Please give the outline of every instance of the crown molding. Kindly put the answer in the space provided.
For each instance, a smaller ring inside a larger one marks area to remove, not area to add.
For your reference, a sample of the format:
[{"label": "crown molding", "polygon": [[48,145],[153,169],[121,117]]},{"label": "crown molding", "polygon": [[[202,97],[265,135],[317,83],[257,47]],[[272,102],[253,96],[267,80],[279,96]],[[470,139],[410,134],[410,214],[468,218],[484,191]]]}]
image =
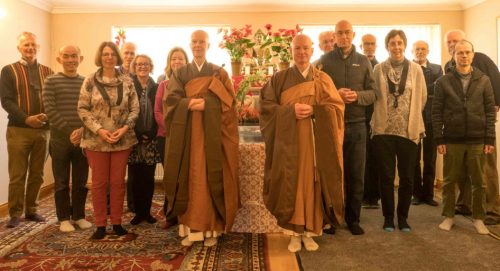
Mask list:
[{"label": "crown molding", "polygon": [[464,10],[478,5],[481,4],[487,0],[463,0],[461,4],[461,5]]},{"label": "crown molding", "polygon": [[164,5],[132,6],[121,6],[105,4],[98,6],[91,6],[77,3],[73,5],[65,6],[55,6],[51,0],[22,0],[23,2],[49,12],[56,14],[89,13],[189,13],[238,12],[244,13],[253,12],[323,12],[343,12],[359,11],[363,12],[378,11],[455,11],[464,10],[479,5],[487,0],[462,0],[455,3],[441,4],[390,4],[328,4],[306,5],[293,4],[289,5],[277,4],[264,4],[222,5],[186,6],[172,5],[168,6]]},{"label": "crown molding", "polygon": [[52,12],[53,10],[53,5],[51,0],[21,0],[24,2],[28,4],[38,8],[44,10],[48,12]]},{"label": "crown molding", "polygon": [[289,6],[268,4],[264,5],[225,5],[217,6],[213,5],[207,6],[159,6],[137,7],[88,7],[84,6],[78,7],[53,7],[52,13],[57,14],[80,13],[194,13],[233,12],[249,13],[248,12],[325,12],[354,11],[362,12],[385,11],[456,11],[463,10],[462,4],[458,4],[416,5],[350,5],[287,5]]}]

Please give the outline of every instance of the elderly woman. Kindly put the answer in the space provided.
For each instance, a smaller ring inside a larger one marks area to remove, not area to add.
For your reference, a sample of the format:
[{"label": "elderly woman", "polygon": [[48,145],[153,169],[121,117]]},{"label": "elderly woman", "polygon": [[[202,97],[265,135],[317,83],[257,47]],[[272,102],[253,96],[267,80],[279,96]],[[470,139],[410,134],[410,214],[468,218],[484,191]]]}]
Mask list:
[{"label": "elderly woman", "polygon": [[425,130],[422,116],[422,112],[427,98],[426,84],[421,67],[417,64],[405,58],[404,54],[407,44],[407,39],[403,30],[390,30],[385,39],[385,46],[389,53],[389,59],[375,66],[374,72],[377,100],[374,104],[374,111],[371,123],[373,141],[376,154],[379,159],[381,196],[383,214],[385,218],[383,227],[385,231],[393,232],[395,228],[394,221],[394,185],[396,162],[399,176],[397,215],[398,226],[401,231],[407,232],[412,231],[407,221],[412,194],[414,171],[417,153],[417,144],[424,135]]},{"label": "elderly woman", "polygon": [[[155,99],[154,112],[156,122],[158,126],[157,137],[161,158],[162,164],[164,160],[165,136],[165,125],[163,111],[163,97],[166,89],[168,85],[168,79],[163,81],[159,84]],[[188,57],[186,52],[180,47],[175,47],[170,50],[167,59],[167,65],[165,69],[165,73],[169,79],[175,70],[180,67],[186,65],[188,62]],[[162,227],[167,228],[173,225],[177,224],[177,217],[172,217],[174,218],[167,219],[166,224]],[[164,213],[166,216],[167,201],[165,196],[164,209]]]},{"label": "elderly woman", "polygon": [[118,71],[115,67],[123,64],[117,46],[112,42],[102,42],[98,48],[95,59],[95,63],[99,68],[96,72],[89,75],[82,84],[78,105],[78,113],[85,126],[81,142],[81,146],[85,151],[92,173],[92,185],[91,189],[95,220],[97,231],[92,235],[91,239],[103,239],[106,233],[107,217],[107,192],[109,186],[110,202],[110,218],[114,233],[120,236],[128,233],[122,226],[122,216],[125,188],[124,180],[127,162],[132,146],[138,142],[133,129],[139,114],[139,103],[132,79]]},{"label": "elderly woman", "polygon": [[156,140],[157,126],[154,116],[154,106],[157,89],[158,86],[150,76],[154,68],[152,60],[149,56],[140,54],[136,56],[131,64],[131,71],[135,74],[132,76],[137,95],[139,97],[140,111],[134,130],[139,143],[133,147],[128,163],[128,182],[131,182],[133,191],[133,199],[135,210],[135,216],[130,222],[133,226],[145,221],[155,224],[156,220],[150,212],[154,188],[154,179],[156,164],[161,162],[157,138]]}]

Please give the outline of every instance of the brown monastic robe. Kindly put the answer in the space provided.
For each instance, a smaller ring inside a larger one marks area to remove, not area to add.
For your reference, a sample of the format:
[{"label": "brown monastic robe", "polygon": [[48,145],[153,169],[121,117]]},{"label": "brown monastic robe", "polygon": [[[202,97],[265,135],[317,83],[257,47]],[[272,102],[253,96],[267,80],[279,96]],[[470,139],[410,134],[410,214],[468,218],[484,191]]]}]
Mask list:
[{"label": "brown monastic robe", "polygon": [[[326,74],[311,66],[306,79],[296,67],[276,73],[261,91],[261,107],[260,126],[266,145],[265,179],[264,186],[264,198],[266,206],[277,219],[280,226],[296,233],[311,232],[315,234],[320,234],[324,222],[339,224],[343,222],[344,216],[343,169],[342,148],[344,129],[344,105],[330,77]],[[294,103],[301,103],[308,104],[313,106],[314,117],[301,120],[296,120]]]},{"label": "brown monastic robe", "polygon": [[[175,72],[169,82],[164,103],[166,107],[165,117],[167,142],[165,153],[165,169],[164,182],[169,205],[169,216],[178,215],[181,227],[187,226],[189,232],[201,232],[205,233],[227,231],[231,229],[239,202],[238,175],[238,137],[237,117],[235,107],[233,86],[228,74],[220,67],[206,62],[199,72],[195,64],[191,63]],[[187,108],[190,98],[205,98],[205,111],[191,111]]]}]

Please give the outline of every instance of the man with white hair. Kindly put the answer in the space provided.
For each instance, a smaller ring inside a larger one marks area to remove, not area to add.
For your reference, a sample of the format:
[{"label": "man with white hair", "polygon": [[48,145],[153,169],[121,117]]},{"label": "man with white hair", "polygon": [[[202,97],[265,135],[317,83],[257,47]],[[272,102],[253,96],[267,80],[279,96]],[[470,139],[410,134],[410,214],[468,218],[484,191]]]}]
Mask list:
[{"label": "man with white hair", "polygon": [[36,35],[30,32],[24,32],[19,35],[17,48],[21,55],[21,60],[3,67],[0,78],[0,96],[2,106],[8,114],[7,141],[9,182],[8,203],[10,219],[7,224],[7,228],[13,228],[18,226],[20,222],[20,217],[24,211],[26,220],[37,222],[46,221],[43,217],[37,213],[37,200],[39,191],[43,181],[43,170],[46,157],[48,134],[48,126],[41,95],[45,78],[54,72],[48,67],[37,63],[37,54],[39,47]]},{"label": "man with white hair", "polygon": [[[495,225],[500,223],[500,208],[499,181],[497,167],[497,153],[495,148],[492,153],[486,155],[484,180],[486,184],[486,208],[487,216],[484,222],[487,225]],[[495,107],[498,113],[500,102],[500,72],[494,62],[486,55],[479,52],[475,52],[471,67],[478,69],[489,77],[492,85],[495,101]],[[456,211],[460,214],[471,215],[471,200],[470,181],[464,177],[464,182],[459,182],[460,192],[457,201],[457,206]],[[458,42],[465,39],[466,35],[462,30],[456,29],[448,31],[445,35],[445,39],[450,56],[453,56],[455,45]],[[447,73],[457,64],[453,58],[445,64],[445,72]]]}]

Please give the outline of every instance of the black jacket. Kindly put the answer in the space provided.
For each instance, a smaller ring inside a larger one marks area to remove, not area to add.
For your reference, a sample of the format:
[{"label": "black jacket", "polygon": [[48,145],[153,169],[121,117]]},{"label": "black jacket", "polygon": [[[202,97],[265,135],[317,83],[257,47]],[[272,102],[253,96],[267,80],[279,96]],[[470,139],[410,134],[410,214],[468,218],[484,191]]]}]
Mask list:
[{"label": "black jacket", "polygon": [[351,52],[348,57],[344,59],[342,49],[337,47],[332,51],[322,56],[319,61],[318,67],[331,77],[337,89],[344,88],[349,88],[357,92],[358,96],[358,101],[350,104],[346,104],[345,115],[345,123],[365,122],[366,116],[366,106],[373,103],[375,100],[375,96],[374,89],[375,85],[373,75],[372,67],[367,57],[356,52],[354,45]]},{"label": "black jacket", "polygon": [[[498,68],[493,61],[488,56],[484,54],[479,52],[475,52],[473,61],[472,66],[477,68],[490,78],[490,82],[491,82],[495,98],[495,105],[500,106],[500,73]],[[445,68],[445,72],[447,73],[452,70],[453,67],[455,67],[455,61],[452,59],[446,63]]]},{"label": "black jacket", "polygon": [[462,84],[458,72],[454,68],[436,82],[432,109],[432,122],[435,140],[437,145],[449,143],[466,144],[480,144],[495,145],[495,119],[496,115],[494,99],[492,87],[489,78],[478,69],[473,69],[471,80],[468,88],[464,94]]},{"label": "black jacket", "polygon": [[443,77],[443,71],[440,65],[431,63],[428,60],[427,64],[427,68],[422,66],[423,73],[425,78],[427,90],[427,101],[424,110],[423,118],[425,123],[432,123],[432,105],[434,93],[435,83],[442,75]]},{"label": "black jacket", "polygon": [[[150,103],[148,104],[152,107],[148,111],[148,116],[146,112],[140,112],[138,117],[137,122],[145,121],[146,117],[151,121],[152,121],[150,129],[146,130],[140,129],[144,125],[135,124],[134,131],[139,141],[140,142],[144,140],[143,136],[145,136],[150,140],[156,137],[158,127],[154,117],[154,108],[155,100],[158,84],[154,82],[154,80],[150,77],[148,80],[146,93]],[[136,75],[133,75],[132,77],[137,94],[141,105],[142,96],[141,98],[142,92],[142,87]]]}]

